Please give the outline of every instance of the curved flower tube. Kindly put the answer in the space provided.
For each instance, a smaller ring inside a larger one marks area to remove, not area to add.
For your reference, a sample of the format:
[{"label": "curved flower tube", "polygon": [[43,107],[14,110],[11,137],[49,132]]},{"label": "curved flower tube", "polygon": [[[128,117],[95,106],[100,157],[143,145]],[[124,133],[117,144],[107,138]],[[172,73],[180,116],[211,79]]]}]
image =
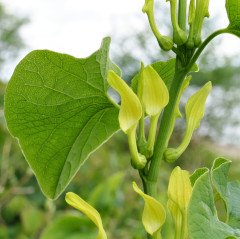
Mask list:
[{"label": "curved flower tube", "polygon": [[[166,219],[166,213],[164,208],[160,202],[159,202],[154,198],[146,194],[139,189],[135,182],[133,182],[133,187],[134,191],[140,195],[144,200],[145,202],[144,209],[142,217],[142,222],[144,226],[146,231],[151,235],[155,236],[156,234],[160,234],[161,229]],[[157,237],[160,238],[162,237]]]},{"label": "curved flower tube", "polygon": [[101,217],[97,210],[91,206],[91,205],[86,202],[80,197],[74,193],[70,192],[69,191],[66,195],[65,199],[68,204],[82,212],[88,216],[98,228],[99,230],[98,234],[96,238],[97,239],[107,239],[107,236],[105,231],[103,227]]},{"label": "curved flower tube", "polygon": [[145,166],[147,161],[144,155],[138,153],[136,142],[136,130],[138,122],[142,115],[142,106],[137,96],[129,86],[113,71],[108,72],[107,80],[111,87],[112,87],[120,94],[121,98],[121,105],[119,115],[119,121],[120,127],[123,131],[128,137],[129,146],[131,154],[131,158],[132,166],[137,169],[141,169]]},{"label": "curved flower tube", "polygon": [[179,158],[180,156],[186,149],[189,144],[192,137],[193,132],[199,127],[201,119],[203,118],[204,114],[205,103],[208,96],[211,91],[212,87],[212,86],[211,82],[208,82],[197,92],[188,99],[186,106],[186,129],[184,137],[179,147],[175,149],[176,148],[169,148],[165,151],[164,156],[165,156],[165,160],[170,163],[173,162]]}]

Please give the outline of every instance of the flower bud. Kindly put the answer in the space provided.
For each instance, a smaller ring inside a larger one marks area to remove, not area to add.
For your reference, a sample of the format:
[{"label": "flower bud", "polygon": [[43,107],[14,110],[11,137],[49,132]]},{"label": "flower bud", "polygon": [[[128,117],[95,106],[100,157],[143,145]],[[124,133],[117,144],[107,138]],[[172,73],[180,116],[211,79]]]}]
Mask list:
[{"label": "flower bud", "polygon": [[177,16],[177,0],[166,0],[167,2],[170,1],[171,9],[171,15],[173,30],[173,40],[176,44],[180,46],[187,42],[187,37],[186,32],[179,27]]},{"label": "flower bud", "polygon": [[172,38],[169,38],[171,37],[161,35],[156,25],[156,23],[154,17],[154,0],[145,0],[145,3],[142,9],[143,13],[146,13],[148,17],[151,28],[160,46],[163,50],[168,51],[172,49],[174,44]]},{"label": "flower bud", "polygon": [[208,19],[209,15],[209,10],[208,12],[209,4],[209,0],[197,0],[196,6],[196,10],[194,22],[194,27],[193,25],[194,30],[193,31],[194,43],[197,48],[198,48],[202,41],[201,39],[201,35],[204,18],[207,17]]}]

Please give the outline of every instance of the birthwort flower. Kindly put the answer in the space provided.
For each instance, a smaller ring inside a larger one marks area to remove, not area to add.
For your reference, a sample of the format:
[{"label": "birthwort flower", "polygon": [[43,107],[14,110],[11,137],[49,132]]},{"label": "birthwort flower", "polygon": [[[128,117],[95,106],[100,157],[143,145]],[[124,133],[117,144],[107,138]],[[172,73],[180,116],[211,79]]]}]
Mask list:
[{"label": "birthwort flower", "polygon": [[66,195],[65,199],[68,204],[82,212],[88,216],[98,228],[99,230],[98,234],[96,238],[97,239],[107,239],[107,236],[105,231],[103,227],[101,217],[98,211],[80,197],[74,193],[70,192],[69,191]]},{"label": "birthwort flower", "polygon": [[142,218],[142,222],[144,226],[146,231],[151,235],[155,235],[160,232],[162,227],[165,222],[166,218],[166,213],[164,208],[160,202],[159,202],[154,198],[146,194],[139,189],[135,182],[133,182],[133,188],[136,193],[137,193],[144,199],[145,203]]}]

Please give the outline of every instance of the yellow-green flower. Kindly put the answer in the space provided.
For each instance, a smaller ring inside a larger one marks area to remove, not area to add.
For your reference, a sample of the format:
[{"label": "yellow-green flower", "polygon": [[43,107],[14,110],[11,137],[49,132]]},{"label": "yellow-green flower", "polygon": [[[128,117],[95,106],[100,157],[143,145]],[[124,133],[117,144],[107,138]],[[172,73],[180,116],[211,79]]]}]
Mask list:
[{"label": "yellow-green flower", "polygon": [[107,80],[111,87],[113,88],[120,94],[121,98],[121,105],[119,115],[119,121],[120,127],[126,134],[133,128],[137,127],[138,122],[142,115],[142,107],[140,102],[137,96],[129,86],[113,71],[109,71],[108,73]]},{"label": "yellow-green flower", "polygon": [[142,116],[142,106],[137,96],[129,86],[113,71],[108,72],[107,80],[111,87],[112,87],[120,94],[121,98],[121,105],[119,115],[119,120],[120,128],[127,134],[128,138],[129,146],[131,154],[131,158],[132,166],[137,169],[141,169],[145,166],[147,161],[144,155],[138,153],[136,142],[136,129],[139,121]]},{"label": "yellow-green flower", "polygon": [[170,178],[168,189],[168,201],[167,205],[170,212],[173,218],[175,225],[175,238],[184,239],[188,239],[187,220],[187,208],[190,198],[192,192],[192,188],[191,183],[189,178],[191,174],[187,171],[183,170],[182,171],[180,167],[176,167],[172,172]]},{"label": "yellow-green flower", "polygon": [[159,202],[154,198],[146,194],[139,189],[135,182],[133,182],[133,187],[134,191],[140,195],[144,200],[145,202],[144,209],[142,217],[142,222],[144,226],[146,231],[151,235],[156,235],[156,233],[160,233],[160,231],[166,219],[166,213],[164,208],[160,202]]},{"label": "yellow-green flower", "polygon": [[164,82],[157,72],[153,68],[150,64],[145,69],[143,63],[142,65],[138,86],[138,96],[143,106],[143,111],[149,116],[151,120],[148,139],[147,146],[147,156],[150,157],[152,156],[155,139],[158,120],[161,113],[164,107],[168,104],[169,100],[169,95],[168,90]]},{"label": "yellow-green flower", "polygon": [[68,204],[82,212],[88,216],[98,228],[99,230],[98,234],[96,238],[97,239],[107,239],[107,236],[105,231],[103,227],[101,217],[97,210],[90,205],[86,202],[80,197],[74,193],[70,192],[69,191],[66,195],[65,199]]},{"label": "yellow-green flower", "polygon": [[138,96],[144,107],[146,114],[150,116],[150,117],[155,116],[160,114],[164,107],[168,104],[169,100],[169,95],[168,90],[164,82],[157,72],[155,71],[151,65],[148,65],[145,69],[143,65],[142,64],[142,69],[140,73],[140,78],[138,88]]},{"label": "yellow-green flower", "polygon": [[189,144],[192,137],[193,132],[199,127],[201,119],[202,119],[204,115],[204,111],[206,100],[210,92],[211,92],[212,86],[211,82],[208,82],[197,92],[189,98],[186,104],[186,129],[184,137],[179,147],[177,148],[169,148],[165,151],[164,155],[167,162],[172,162],[179,158],[180,156],[186,149]]}]

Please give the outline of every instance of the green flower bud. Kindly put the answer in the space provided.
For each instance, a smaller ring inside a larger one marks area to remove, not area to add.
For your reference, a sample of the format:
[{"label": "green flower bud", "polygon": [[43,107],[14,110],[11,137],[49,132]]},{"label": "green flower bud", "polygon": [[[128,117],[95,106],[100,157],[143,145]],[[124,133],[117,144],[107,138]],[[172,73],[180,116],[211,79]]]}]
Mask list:
[{"label": "green flower bud", "polygon": [[175,149],[171,148],[169,148],[165,151],[164,155],[165,157],[165,161],[169,162],[169,163],[173,162],[179,158],[180,156],[185,150],[189,144],[193,133],[199,126],[200,122],[204,115],[205,102],[212,88],[212,86],[211,82],[208,82],[197,92],[188,99],[186,106],[186,129],[184,137],[179,147]]},{"label": "green flower bud", "polygon": [[160,235],[160,231],[166,219],[166,213],[164,208],[160,202],[159,202],[154,198],[146,194],[139,189],[135,182],[133,182],[133,188],[136,193],[137,193],[144,199],[145,203],[142,218],[142,222],[146,230],[150,235],[155,236],[158,232]]},{"label": "green flower bud", "polygon": [[168,51],[172,49],[174,44],[172,38],[169,38],[171,37],[161,35],[156,25],[156,23],[154,17],[154,0],[145,0],[145,3],[142,9],[143,13],[146,13],[148,17],[151,28],[160,46],[163,50]]},{"label": "green flower bud", "polygon": [[198,48],[202,41],[201,39],[201,35],[204,18],[207,17],[208,19],[209,15],[209,10],[208,12],[209,4],[209,0],[197,0],[196,9],[195,17],[194,22],[193,29],[194,27],[193,31],[194,45]]},{"label": "green flower bud", "polygon": [[176,167],[172,172],[170,177],[168,189],[168,201],[167,206],[172,216],[175,226],[175,238],[187,239],[188,237],[187,222],[187,208],[190,198],[192,192],[192,188],[191,183],[189,178],[191,174],[187,171],[183,170],[182,171],[180,167]]},{"label": "green flower bud", "polygon": [[177,0],[166,0],[167,2],[170,1],[171,11],[171,15],[173,30],[173,40],[176,44],[180,46],[187,42],[187,36],[185,31],[180,28],[178,23],[177,16]]},{"label": "green flower bud", "polygon": [[189,8],[189,14],[188,23],[190,27],[189,35],[188,39],[187,44],[186,43],[188,49],[193,49],[195,44],[194,41],[193,36],[194,38],[194,28],[193,28],[195,16],[195,0],[191,0]]}]

